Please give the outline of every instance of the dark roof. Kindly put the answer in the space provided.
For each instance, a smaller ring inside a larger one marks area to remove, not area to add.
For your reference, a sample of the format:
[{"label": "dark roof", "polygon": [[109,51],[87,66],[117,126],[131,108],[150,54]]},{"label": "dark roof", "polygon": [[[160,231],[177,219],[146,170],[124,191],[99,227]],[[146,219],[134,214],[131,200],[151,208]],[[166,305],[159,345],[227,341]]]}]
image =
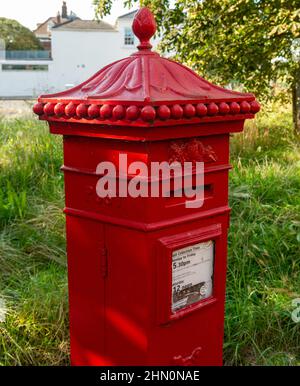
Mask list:
[{"label": "dark roof", "polygon": [[[33,31],[34,34],[48,34],[49,32],[47,28],[48,24],[48,22],[53,21],[54,25],[59,25],[57,22],[57,16],[53,17],[50,17],[43,22],[38,24],[36,29],[34,30]],[[69,21],[68,19],[62,18],[61,19],[61,23],[59,24],[62,24]]]},{"label": "dark roof", "polygon": [[67,30],[95,30],[112,31],[116,31],[114,27],[108,23],[105,22],[101,20],[100,21],[94,20],[86,20],[77,19],[69,21],[68,21],[59,25],[52,27],[56,29]]},{"label": "dark roof", "polygon": [[136,14],[137,10],[133,10],[135,11],[132,11],[118,17],[118,19],[125,18],[133,15]]}]

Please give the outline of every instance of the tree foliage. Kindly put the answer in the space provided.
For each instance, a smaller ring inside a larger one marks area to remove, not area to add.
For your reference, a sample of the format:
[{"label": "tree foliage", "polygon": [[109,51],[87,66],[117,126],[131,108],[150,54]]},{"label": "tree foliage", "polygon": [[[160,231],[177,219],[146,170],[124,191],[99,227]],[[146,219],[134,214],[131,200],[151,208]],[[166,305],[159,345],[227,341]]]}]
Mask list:
[{"label": "tree foliage", "polygon": [[[193,68],[209,80],[223,84],[236,81],[243,85],[245,90],[254,92],[258,95],[271,96],[272,90],[271,83],[282,79],[288,87],[292,87],[299,69],[300,31],[300,0],[174,0],[143,0],[138,3],[149,6],[154,13],[159,25],[164,30],[162,47],[165,51],[174,52],[177,59]],[[97,11],[100,16],[108,14],[111,6],[112,0],[93,0],[98,6]],[[139,2],[136,0],[124,0],[127,7]]]},{"label": "tree foliage", "polygon": [[6,50],[35,50],[35,49],[39,50],[43,49],[39,41],[33,33],[27,28],[23,26],[15,20],[4,18],[0,18],[0,39],[4,40],[6,46]]}]

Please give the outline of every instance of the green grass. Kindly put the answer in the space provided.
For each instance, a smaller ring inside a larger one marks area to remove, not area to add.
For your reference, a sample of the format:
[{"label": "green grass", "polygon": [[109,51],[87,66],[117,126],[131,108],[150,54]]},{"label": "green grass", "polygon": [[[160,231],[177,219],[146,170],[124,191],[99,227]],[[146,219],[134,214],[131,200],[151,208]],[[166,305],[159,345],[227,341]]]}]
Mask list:
[{"label": "green grass", "polygon": [[227,364],[260,365],[300,365],[300,325],[291,320],[292,299],[300,297],[300,150],[298,142],[293,133],[291,117],[288,110],[273,108],[276,112],[270,110],[260,114],[257,121],[248,123],[244,133],[238,135],[233,139],[231,160],[234,168],[230,177],[230,204],[232,208],[231,226],[229,237],[228,275],[225,334],[225,359]]},{"label": "green grass", "polygon": [[[293,134],[291,118],[288,109],[275,106],[260,114],[258,120],[248,124],[244,133],[232,137],[231,160],[234,167],[230,179],[230,204],[232,208],[229,241],[224,357],[226,365],[300,365],[300,325],[291,320],[292,300],[300,295],[300,148]],[[0,123],[0,317],[3,299],[7,310],[5,322],[0,322],[0,365],[69,365],[67,287],[63,207],[63,178],[59,169],[62,162],[62,149],[61,138],[49,134],[46,125],[35,120],[1,122]]]},{"label": "green grass", "polygon": [[5,322],[0,324],[0,365],[61,365],[69,363],[67,288],[64,228],[64,218],[61,210],[63,206],[63,177],[59,170],[62,160],[61,138],[48,135],[47,126],[34,120],[0,122],[0,294],[8,311]]}]

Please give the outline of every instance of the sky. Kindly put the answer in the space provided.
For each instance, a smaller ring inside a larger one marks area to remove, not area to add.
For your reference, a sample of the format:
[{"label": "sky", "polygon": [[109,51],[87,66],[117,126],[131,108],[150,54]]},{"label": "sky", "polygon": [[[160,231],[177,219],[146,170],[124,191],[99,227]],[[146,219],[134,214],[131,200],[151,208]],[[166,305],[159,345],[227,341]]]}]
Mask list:
[{"label": "sky", "polygon": [[[17,20],[19,22],[23,25],[32,30],[36,28],[36,24],[44,21],[51,16],[56,16],[59,10],[61,14],[62,0],[0,0],[0,17],[4,17]],[[66,0],[68,9],[68,14],[71,10],[74,12],[82,19],[94,19],[94,8],[92,4],[93,0]],[[105,18],[105,20],[113,24],[117,17],[125,13],[129,12],[128,8],[123,8],[123,0],[114,0],[111,15]]]}]

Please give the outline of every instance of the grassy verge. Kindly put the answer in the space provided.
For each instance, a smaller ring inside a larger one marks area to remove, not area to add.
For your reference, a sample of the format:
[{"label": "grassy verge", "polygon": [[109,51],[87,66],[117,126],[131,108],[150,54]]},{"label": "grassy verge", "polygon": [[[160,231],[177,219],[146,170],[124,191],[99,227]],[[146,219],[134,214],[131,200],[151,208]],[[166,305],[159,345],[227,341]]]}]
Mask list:
[{"label": "grassy verge", "polygon": [[0,365],[59,365],[68,364],[68,350],[67,282],[64,237],[64,218],[61,212],[63,205],[63,179],[59,169],[62,159],[60,138],[48,135],[48,130],[44,124],[32,120],[24,121],[1,122],[0,128],[0,290],[2,307],[7,310],[6,321],[0,324]]},{"label": "grassy verge", "polygon": [[[293,135],[291,119],[288,111],[276,107],[261,114],[258,120],[247,125],[245,132],[234,136],[231,149],[234,169],[231,173],[230,200],[232,210],[229,246],[224,358],[226,364],[265,364],[300,365],[300,325],[291,320],[291,300],[300,296],[300,156],[299,147]],[[0,122],[0,320],[6,312],[5,321],[0,322],[0,365],[64,365],[69,364],[66,262],[65,258],[63,206],[63,180],[59,168],[62,162],[61,138],[50,136],[44,124],[33,120]]]},{"label": "grassy verge", "polygon": [[228,279],[226,314],[225,359],[227,364],[300,365],[300,323],[296,323],[291,319],[292,299],[300,297],[300,160],[299,145],[294,137],[289,110],[280,109],[276,106],[261,114],[256,122],[251,121],[247,125],[244,133],[235,136],[232,142],[232,158],[233,169],[230,180],[230,204],[232,208],[231,228],[229,238]]}]

